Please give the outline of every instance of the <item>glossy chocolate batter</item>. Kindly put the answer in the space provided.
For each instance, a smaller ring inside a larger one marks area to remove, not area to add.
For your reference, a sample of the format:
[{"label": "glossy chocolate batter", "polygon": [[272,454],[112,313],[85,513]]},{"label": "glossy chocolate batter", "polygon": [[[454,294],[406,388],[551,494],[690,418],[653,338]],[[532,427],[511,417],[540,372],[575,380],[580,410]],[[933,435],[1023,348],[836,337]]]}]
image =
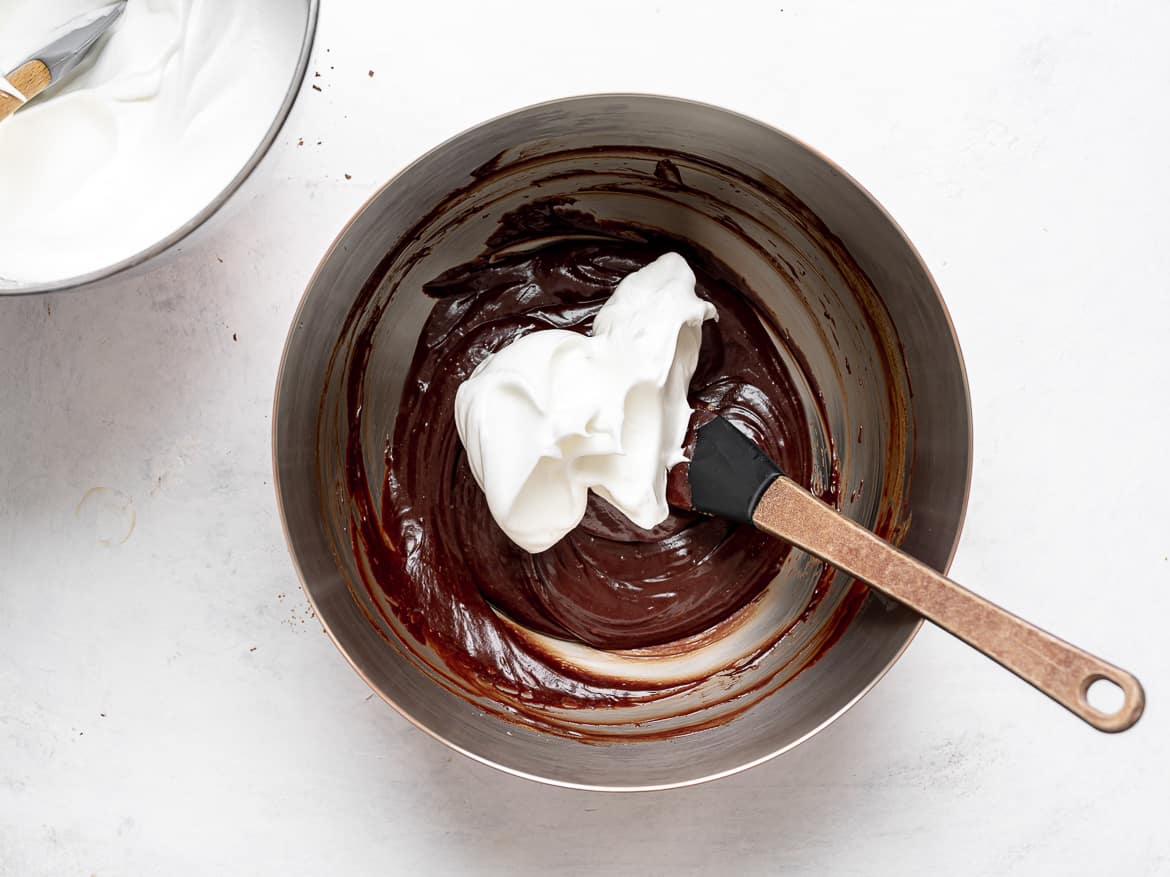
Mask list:
[{"label": "glossy chocolate batter", "polygon": [[[719,321],[706,323],[690,399],[700,421],[706,413],[719,413],[739,425],[797,480],[811,484],[813,463],[808,417],[823,417],[823,412],[808,412],[772,338],[782,332],[763,323],[739,277],[709,253],[651,229],[611,226],[573,208],[571,199],[545,198],[506,217],[480,257],[434,278],[423,290],[434,302],[406,376],[392,436],[386,436],[386,478],[379,492],[369,479],[363,447],[362,412],[365,383],[380,379],[367,368],[381,309],[358,326],[346,367],[346,495],[351,506],[348,531],[364,588],[377,607],[393,615],[409,636],[387,641],[414,654],[419,665],[441,672],[434,680],[476,701],[483,709],[557,733],[586,738],[592,733],[560,711],[654,703],[697,687],[704,679],[666,672],[660,677],[628,678],[584,666],[523,629],[605,650],[648,649],[647,655],[683,653],[718,638],[774,576],[791,549],[753,529],[677,509],[654,531],[640,530],[600,498],[592,497],[584,522],[551,550],[533,556],[514,545],[496,525],[466,462],[454,423],[453,401],[457,388],[483,358],[524,333],[554,327],[587,333],[598,310],[620,280],[670,250],[682,253],[696,273],[698,294],[716,305]],[[864,596],[859,590],[844,600],[804,653],[810,662],[842,632]],[[826,567],[801,619],[811,613],[827,589],[833,573]],[[751,705],[751,692],[769,684],[768,674],[736,691],[744,709]],[[836,463],[822,499],[837,504]],[[821,395],[802,366],[805,391],[818,405]],[[377,273],[367,285],[367,295],[382,283]],[[622,739],[635,739],[641,732],[628,728]],[[749,667],[755,658],[746,655],[736,666]],[[779,628],[765,651],[786,634]],[[709,720],[723,723],[737,709]],[[705,726],[699,717],[686,730]]]},{"label": "glossy chocolate batter", "polygon": [[776,573],[789,548],[756,530],[677,509],[654,531],[640,530],[601,498],[592,495],[583,524],[552,548],[535,556],[514,545],[495,524],[468,466],[452,420],[455,390],[485,356],[527,332],[551,328],[587,332],[597,312],[620,280],[670,249],[681,250],[697,273],[697,294],[715,304],[720,321],[706,323],[698,366],[691,387],[691,406],[725,416],[744,427],[795,478],[808,481],[812,473],[808,431],[797,392],[770,338],[744,297],[725,280],[727,270],[675,241],[593,240],[568,240],[455,268],[424,288],[437,300],[412,361],[389,454],[381,517],[384,532],[405,548],[405,580],[383,582],[389,588],[457,590],[467,612],[486,612],[485,600],[530,629],[605,649],[628,649],[662,643],[702,631],[747,603]]}]

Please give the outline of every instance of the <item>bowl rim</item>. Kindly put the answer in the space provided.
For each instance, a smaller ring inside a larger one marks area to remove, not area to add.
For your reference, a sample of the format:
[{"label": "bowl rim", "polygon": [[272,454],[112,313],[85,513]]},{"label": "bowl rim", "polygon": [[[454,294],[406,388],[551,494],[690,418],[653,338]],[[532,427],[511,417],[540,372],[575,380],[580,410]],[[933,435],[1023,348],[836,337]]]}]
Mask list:
[{"label": "bowl rim", "polygon": [[874,677],[833,714],[801,736],[751,761],[705,775],[666,783],[622,786],[588,784],[546,777],[521,770],[466,749],[420,722],[380,689],[347,652],[323,616],[306,581],[292,541],[284,505],[277,454],[278,414],[288,355],[310,293],[327,262],[340,250],[343,238],[374,201],[414,167],[474,131],[520,113],[555,107],[578,101],[644,99],[690,105],[732,116],[785,138],[814,155],[861,193],[879,212],[905,244],[927,280],[944,317],[958,361],[967,426],[966,476],[955,535],[941,572],[948,573],[958,548],[967,516],[973,473],[973,410],[968,375],[960,342],[949,310],[939,288],[922,255],[895,219],[873,194],[833,159],[794,135],[755,117],[714,104],[675,96],[641,92],[604,92],[573,95],[534,103],[498,114],[448,137],[395,172],[363,202],[341,228],[318,263],[298,303],[287,334],[277,372],[271,419],[273,486],[285,542],[302,590],[325,633],[355,672],[377,695],[413,726],[453,750],[481,764],[510,775],[547,786],[598,792],[647,792],[690,787],[738,774],[785,754],[828,727],[866,696],[901,658],[926,622],[920,616],[902,645]]},{"label": "bowl rim", "polygon": [[7,287],[0,284],[0,297],[32,295],[75,290],[114,276],[143,264],[180,243],[221,209],[242,186],[270,150],[288,118],[304,83],[312,50],[316,37],[320,0],[307,0],[308,5],[304,32],[298,57],[287,89],[270,125],[247,161],[226,186],[219,191],[202,209],[176,229],[146,248],[122,260],[89,272],[62,279]]}]

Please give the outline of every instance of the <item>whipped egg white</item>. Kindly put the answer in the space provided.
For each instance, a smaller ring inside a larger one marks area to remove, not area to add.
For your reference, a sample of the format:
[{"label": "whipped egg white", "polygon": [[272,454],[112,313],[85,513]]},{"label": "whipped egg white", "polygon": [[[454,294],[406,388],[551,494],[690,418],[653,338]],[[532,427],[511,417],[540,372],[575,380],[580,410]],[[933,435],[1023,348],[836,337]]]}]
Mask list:
[{"label": "whipped egg white", "polygon": [[455,393],[455,421],[475,479],[484,492],[494,519],[513,542],[533,554],[548,549],[579,524],[592,489],[638,526],[650,529],[667,518],[666,484],[669,467],[685,460],[683,445],[691,413],[686,394],[698,360],[704,321],[717,318],[714,306],[695,295],[695,275],[681,255],[669,253],[623,279],[596,316],[590,336],[556,328],[524,335],[482,361]]},{"label": "whipped egg white", "polygon": [[[63,81],[0,123],[0,284],[51,282],[95,271],[137,254],[180,228],[210,203],[235,177],[259,145],[287,91],[303,39],[304,5],[282,0],[131,0],[90,58]],[[81,18],[108,4],[109,0],[0,0],[0,70],[11,70]]]}]

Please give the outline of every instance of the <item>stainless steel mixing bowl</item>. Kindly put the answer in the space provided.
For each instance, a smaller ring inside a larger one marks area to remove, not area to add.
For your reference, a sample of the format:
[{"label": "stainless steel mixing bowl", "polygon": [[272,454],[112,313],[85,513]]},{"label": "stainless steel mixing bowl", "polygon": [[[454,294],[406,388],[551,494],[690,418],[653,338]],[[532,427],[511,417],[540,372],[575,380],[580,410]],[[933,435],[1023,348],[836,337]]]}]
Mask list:
[{"label": "stainless steel mixing bowl", "polygon": [[[821,567],[795,552],[744,621],[700,656],[713,663],[710,684],[678,696],[666,711],[638,713],[607,726],[608,742],[588,744],[505,721],[482,702],[454,693],[414,650],[394,647],[405,634],[383,604],[359,587],[360,564],[350,543],[342,448],[347,436],[344,376],[357,333],[370,327],[373,338],[359,432],[363,458],[377,481],[410,359],[431,305],[421,283],[479,254],[501,215],[542,197],[561,196],[601,219],[660,227],[716,253],[743,278],[777,328],[776,346],[808,380],[804,404],[822,415],[810,419],[818,481],[840,477],[843,510],[939,570],[948,567],[960,534],[972,466],[970,402],[961,355],[945,306],[920,257],[884,209],[841,169],[783,132],[725,110],[682,100],[640,95],[600,95],[562,100],[517,111],[461,134],[422,157],[376,193],[335,240],[304,295],[289,336],[278,380],[274,413],[275,484],[288,542],[308,597],[342,653],[375,691],[413,723],[460,752],[511,773],[559,785],[614,791],[670,787],[726,775],[781,754],[826,726],[865,694],[899,657],[922,622],[912,612],[867,593],[849,613],[851,581],[838,574],[819,603],[808,607]],[[786,635],[744,672],[722,672],[782,627]],[[704,719],[690,727],[678,712]],[[613,719],[584,716],[582,724]]]},{"label": "stainless steel mixing bowl", "polygon": [[289,85],[280,105],[276,107],[271,123],[249,159],[230,182],[201,210],[168,235],[145,249],[118,262],[84,274],[47,282],[24,282],[4,280],[3,267],[0,263],[0,296],[43,293],[78,288],[109,277],[134,273],[148,266],[166,254],[177,250],[181,244],[189,243],[192,235],[205,227],[213,217],[222,216],[225,205],[250,176],[274,143],[290,112],[304,80],[316,32],[320,0],[289,0],[292,4],[303,9],[304,19],[301,41],[294,68],[290,72]]}]

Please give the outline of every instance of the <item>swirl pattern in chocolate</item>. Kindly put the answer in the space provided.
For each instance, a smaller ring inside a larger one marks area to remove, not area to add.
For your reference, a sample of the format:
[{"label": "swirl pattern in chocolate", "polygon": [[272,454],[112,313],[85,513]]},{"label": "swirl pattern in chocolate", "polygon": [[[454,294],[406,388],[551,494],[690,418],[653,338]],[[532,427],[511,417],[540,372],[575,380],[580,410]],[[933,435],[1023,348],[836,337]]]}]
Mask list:
[{"label": "swirl pattern in chocolate", "polygon": [[[788,548],[751,528],[678,510],[652,531],[640,530],[600,498],[592,495],[583,524],[549,550],[533,555],[514,545],[492,521],[484,496],[472,476],[453,426],[453,398],[459,385],[486,355],[525,333],[551,328],[587,332],[597,311],[621,278],[656,259],[665,250],[655,243],[570,241],[455,269],[426,286],[436,302],[413,360],[389,453],[382,511],[383,528],[411,551],[404,559],[415,585],[462,590],[465,606],[484,600],[531,629],[604,649],[642,648],[700,632],[740,608],[772,580]],[[720,321],[706,323],[699,364],[691,386],[691,404],[699,410],[719,413],[739,423],[795,477],[808,480],[811,466],[808,434],[797,392],[764,327],[744,298],[692,253],[687,254],[697,273],[697,294],[716,305]]]},{"label": "swirl pattern in chocolate", "polygon": [[[502,218],[480,255],[422,284],[429,305],[405,373],[386,377],[400,388],[384,440],[384,477],[374,476],[364,412],[367,395],[381,404],[380,376],[371,359],[376,337],[393,337],[392,304],[419,296],[419,286],[394,285],[353,327],[344,362],[344,486],[337,495],[350,525],[345,528],[369,607],[389,626],[382,636],[437,683],[486,711],[555,734],[596,741],[650,739],[721,725],[815,662],[843,631],[864,599],[864,588],[851,586],[811,632],[785,648],[786,636],[816,613],[834,581],[833,570],[754,530],[685,511],[677,466],[667,492],[675,511],[654,531],[641,531],[598,497],[591,500],[583,523],[552,549],[533,556],[512,544],[492,519],[454,428],[455,391],[483,358],[522,334],[552,327],[587,333],[599,308],[622,278],[672,249],[687,258],[697,277],[697,293],[715,304],[720,322],[706,324],[690,400],[696,411],[693,426],[714,412],[737,423],[790,473],[832,504],[840,505],[838,457],[826,424],[825,402],[803,354],[737,275],[708,251],[658,229],[597,219],[568,198],[552,196],[529,203]],[[813,588],[791,598],[765,587],[782,567]],[[381,269],[371,277],[353,318],[384,283]]]}]

